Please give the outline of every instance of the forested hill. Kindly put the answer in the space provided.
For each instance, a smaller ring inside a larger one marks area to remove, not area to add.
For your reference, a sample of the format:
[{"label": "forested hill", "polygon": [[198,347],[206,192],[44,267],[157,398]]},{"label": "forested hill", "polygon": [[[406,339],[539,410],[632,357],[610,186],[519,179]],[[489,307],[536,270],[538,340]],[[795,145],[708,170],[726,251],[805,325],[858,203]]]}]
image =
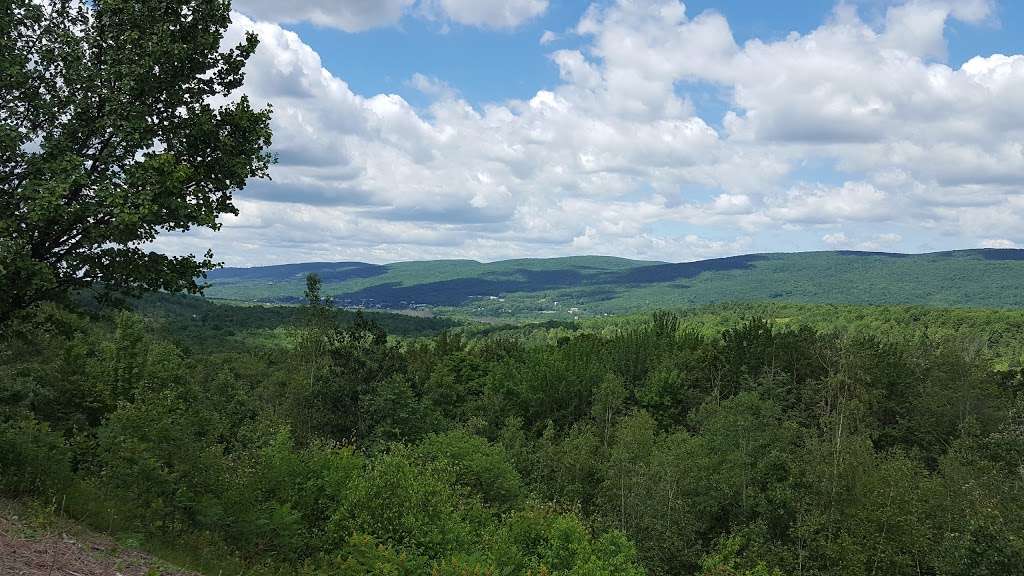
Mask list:
[{"label": "forested hill", "polygon": [[353,262],[318,262],[249,268],[225,268],[209,274],[209,298],[272,303],[301,302],[306,274],[316,272],[324,281],[324,290],[341,306],[394,309],[431,308],[466,313],[477,316],[565,318],[722,302],[761,301],[850,304],[915,304],[975,307],[1024,307],[1024,249],[977,249],[912,255],[853,251],[756,254],[681,263],[655,262],[593,256],[544,259],[523,259],[484,263],[468,260],[404,262],[382,265]]}]

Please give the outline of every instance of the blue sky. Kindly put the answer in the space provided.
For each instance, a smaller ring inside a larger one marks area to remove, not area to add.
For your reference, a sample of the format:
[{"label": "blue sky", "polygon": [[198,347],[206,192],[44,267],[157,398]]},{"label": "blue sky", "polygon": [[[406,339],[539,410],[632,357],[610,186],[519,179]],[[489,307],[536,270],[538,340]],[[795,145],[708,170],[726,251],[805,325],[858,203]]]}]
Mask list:
[{"label": "blue sky", "polygon": [[921,251],[1024,243],[1024,3],[986,0],[897,0],[757,2],[734,0],[297,0],[285,6],[270,0],[239,0],[227,42],[249,29],[261,35],[261,46],[247,68],[246,93],[275,107],[275,150],[282,156],[270,182],[255,182],[237,195],[241,215],[218,232],[160,239],[168,251],[214,249],[227,263],[237,265],[324,259],[381,261],[451,257],[482,259],[595,253],[679,261],[748,252],[838,249]]},{"label": "blue sky", "polygon": [[[302,22],[286,25],[318,52],[327,68],[344,78],[357,92],[368,94],[395,92],[418,104],[424,103],[420,93],[408,86],[408,80],[415,72],[442,78],[457,89],[470,101],[477,104],[514,98],[528,98],[540,89],[549,89],[558,83],[558,70],[548,57],[551,48],[575,47],[581,44],[572,37],[544,47],[537,41],[546,29],[559,33],[572,29],[592,2],[588,0],[553,0],[545,14],[512,30],[496,31],[467,26],[454,26],[443,32],[439,23],[408,17],[397,26],[350,33]],[[687,13],[695,14],[711,9],[722,14],[730,21],[735,39],[741,43],[752,38],[781,39],[793,31],[805,33],[819,26],[833,12],[836,2],[828,0],[793,0],[785,2],[768,2],[749,0],[703,0],[686,2]],[[1024,3],[1003,2],[995,6],[992,22],[980,24],[949,23],[949,63],[959,65],[974,55],[1019,52],[1024,21]],[[857,3],[866,19],[884,19],[884,8],[892,2],[867,0]]]}]

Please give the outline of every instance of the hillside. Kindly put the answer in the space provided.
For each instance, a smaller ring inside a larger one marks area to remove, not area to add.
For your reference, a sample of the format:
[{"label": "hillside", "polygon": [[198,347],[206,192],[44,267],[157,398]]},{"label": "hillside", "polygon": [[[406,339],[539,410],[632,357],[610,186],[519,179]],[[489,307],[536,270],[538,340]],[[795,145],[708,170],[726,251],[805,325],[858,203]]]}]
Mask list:
[{"label": "hillside", "polygon": [[210,273],[207,297],[245,302],[294,303],[302,299],[305,274],[315,271],[324,280],[324,289],[340,306],[388,309],[429,309],[490,317],[582,317],[638,311],[655,307],[675,307],[727,302],[775,301],[801,303],[868,304],[918,304],[940,306],[1007,308],[1024,307],[1024,250],[980,249],[914,255],[855,251],[756,254],[681,263],[654,262],[592,256],[545,259],[523,259],[484,263],[467,260],[408,262],[378,265],[355,262],[294,264],[251,268],[226,268]]},{"label": "hillside", "polygon": [[[30,310],[0,340],[0,543],[0,574],[181,574],[181,567],[213,575],[286,576],[394,575],[727,576],[861,574],[961,576],[1019,573],[1024,561],[1024,371],[1024,310],[768,303],[720,305],[653,314],[495,326],[472,324],[428,338],[389,338],[378,326],[315,308],[295,327],[295,307],[232,306],[157,299],[134,313],[104,311],[86,316],[52,305]],[[192,327],[185,333],[173,328],[176,315]],[[247,331],[268,337],[237,337]]]}]

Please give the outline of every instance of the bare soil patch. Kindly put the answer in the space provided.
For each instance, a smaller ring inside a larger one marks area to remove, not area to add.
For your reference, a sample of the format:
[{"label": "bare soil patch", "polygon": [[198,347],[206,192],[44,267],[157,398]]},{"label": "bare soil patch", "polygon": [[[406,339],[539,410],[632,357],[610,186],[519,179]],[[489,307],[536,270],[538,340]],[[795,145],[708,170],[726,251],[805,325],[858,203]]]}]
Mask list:
[{"label": "bare soil patch", "polygon": [[140,551],[122,546],[111,538],[92,532],[72,523],[61,521],[44,522],[28,521],[20,517],[7,505],[0,508],[0,576],[199,576],[195,573],[185,571],[169,565]]}]

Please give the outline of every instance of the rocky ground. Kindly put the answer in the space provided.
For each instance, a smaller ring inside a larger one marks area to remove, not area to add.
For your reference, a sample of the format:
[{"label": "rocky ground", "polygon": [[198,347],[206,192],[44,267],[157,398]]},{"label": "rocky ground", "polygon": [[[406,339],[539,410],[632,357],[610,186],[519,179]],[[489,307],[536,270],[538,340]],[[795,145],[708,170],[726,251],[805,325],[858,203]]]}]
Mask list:
[{"label": "rocky ground", "polygon": [[112,539],[92,532],[72,523],[53,519],[26,518],[21,515],[32,514],[9,505],[0,506],[0,576],[199,576],[194,573],[181,570],[139,551],[120,545]]}]

